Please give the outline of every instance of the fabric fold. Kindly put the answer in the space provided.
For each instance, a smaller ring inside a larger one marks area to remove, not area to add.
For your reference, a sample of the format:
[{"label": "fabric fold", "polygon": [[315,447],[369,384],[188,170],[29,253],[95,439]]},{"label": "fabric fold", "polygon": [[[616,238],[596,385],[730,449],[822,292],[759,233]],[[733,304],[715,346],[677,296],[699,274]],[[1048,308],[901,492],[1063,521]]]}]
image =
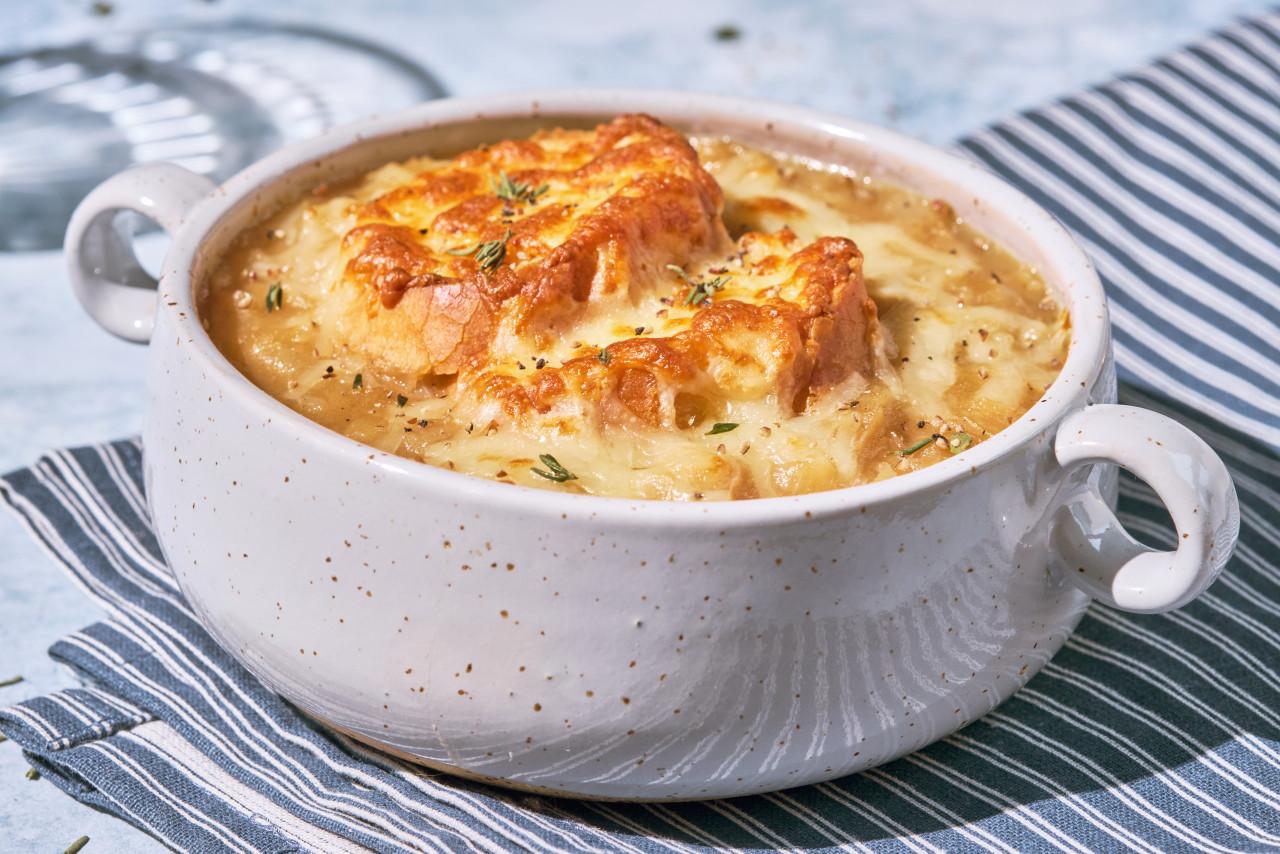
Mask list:
[{"label": "fabric fold", "polygon": [[115,734],[153,720],[153,716],[115,694],[87,688],[75,688],[36,698],[0,711],[0,724],[11,737],[23,746],[42,753],[52,753]]}]

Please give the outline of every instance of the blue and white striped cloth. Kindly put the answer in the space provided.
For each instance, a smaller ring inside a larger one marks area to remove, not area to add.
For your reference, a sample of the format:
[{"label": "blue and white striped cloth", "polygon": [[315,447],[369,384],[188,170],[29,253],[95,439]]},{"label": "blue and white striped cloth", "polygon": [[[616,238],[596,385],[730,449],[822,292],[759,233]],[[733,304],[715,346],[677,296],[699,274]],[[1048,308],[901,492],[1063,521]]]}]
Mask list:
[{"label": "blue and white striped cloth", "polygon": [[961,142],[962,149],[1020,188],[1058,217],[1079,238],[1108,288],[1120,376],[1215,417],[1275,447],[1280,447],[1280,14],[1272,14],[1224,32],[1106,85],[989,129]]},{"label": "blue and white striped cloth", "polygon": [[[188,609],[161,557],[143,501],[139,446],[130,442],[57,453],[0,481],[0,495],[111,617],[55,644],[50,653],[83,674],[86,685],[0,710],[0,730],[19,742],[37,769],[76,798],[123,817],[178,850],[197,852],[405,852],[698,854],[748,849],[826,851],[1280,851],[1280,286],[1280,18],[1280,14],[1245,23],[1109,85],[994,127],[960,143],[962,148],[1032,194],[1080,236],[1106,281],[1114,309],[1122,401],[1167,412],[1194,427],[1224,458],[1236,479],[1242,511],[1241,542],[1223,577],[1194,604],[1166,616],[1129,616],[1095,605],[1062,651],[1011,701],[953,736],[897,762],[829,783],[728,801],[651,805],[582,803],[508,793],[416,771],[329,732],[317,731],[213,644]],[[1130,530],[1167,549],[1174,543],[1163,509],[1144,484],[1124,479],[1119,516]]]}]

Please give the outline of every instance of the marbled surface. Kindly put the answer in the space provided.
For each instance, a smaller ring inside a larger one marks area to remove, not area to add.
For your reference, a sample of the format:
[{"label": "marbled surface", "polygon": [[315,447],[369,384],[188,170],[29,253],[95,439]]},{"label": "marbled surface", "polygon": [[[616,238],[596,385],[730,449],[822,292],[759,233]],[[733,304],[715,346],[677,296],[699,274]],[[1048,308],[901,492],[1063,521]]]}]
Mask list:
[{"label": "marbled surface", "polygon": [[[7,0],[0,26],[0,53],[34,48],[149,22],[260,17],[314,24],[373,40],[426,65],[452,94],[550,86],[647,86],[716,91],[814,106],[890,126],[940,144],[1007,114],[1104,79],[1269,4],[1255,0],[1083,0],[1067,4],[1015,4],[1000,0],[906,0],[889,4],[806,0],[789,3],[667,0],[622,4],[561,0],[530,5],[483,0],[448,5],[416,0],[387,0],[370,13],[367,6],[333,0],[282,0],[268,6],[251,0],[213,2],[126,0],[104,3]],[[45,450],[136,434],[141,426],[145,348],[112,339],[86,318],[70,291],[58,252],[0,254],[0,471],[30,464]],[[73,683],[44,653],[53,640],[102,617],[8,514],[0,514],[0,681],[21,673],[25,681],[0,690],[0,705]],[[83,833],[92,838],[85,851],[148,854],[164,849],[123,822],[81,806],[46,782],[25,780],[26,762],[13,744],[0,744],[0,852],[60,851]],[[143,255],[163,252],[162,239],[150,238]],[[720,41],[714,32],[731,25],[739,37]]]}]

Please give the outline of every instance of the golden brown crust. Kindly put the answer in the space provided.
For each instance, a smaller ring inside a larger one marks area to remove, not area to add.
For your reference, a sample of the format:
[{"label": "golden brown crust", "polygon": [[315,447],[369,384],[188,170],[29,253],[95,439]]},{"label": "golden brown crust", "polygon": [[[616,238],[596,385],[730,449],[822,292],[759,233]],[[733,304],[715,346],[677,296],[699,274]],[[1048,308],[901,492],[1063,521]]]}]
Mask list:
[{"label": "golden brown crust", "polygon": [[[686,429],[740,401],[769,400],[782,418],[804,410],[811,400],[853,378],[868,378],[877,337],[876,314],[862,281],[862,255],[848,238],[824,238],[804,247],[787,228],[774,234],[748,233],[733,246],[721,221],[722,193],[684,137],[647,116],[630,114],[590,131],[550,131],[465,152],[450,163],[353,210],[357,223],[344,238],[345,280],[364,294],[361,349],[401,370],[458,375],[462,394],[454,409],[481,424],[510,422],[525,430]],[[583,318],[608,318],[657,292],[680,318],[659,337],[644,327],[555,365],[525,366],[516,354],[540,351],[537,341],[573,339]],[[515,192],[502,199],[496,189],[504,173]]]},{"label": "golden brown crust", "polygon": [[474,400],[497,404],[503,415],[526,430],[581,422],[602,430],[628,426],[649,429],[685,429],[701,422],[726,401],[771,399],[783,419],[804,410],[812,397],[830,391],[855,375],[866,377],[871,368],[869,351],[875,342],[868,332],[877,328],[874,303],[867,297],[861,274],[862,255],[849,239],[825,238],[787,253],[798,242],[788,231],[774,235],[746,235],[740,243],[742,258],[751,259],[733,279],[735,292],[758,292],[761,278],[768,283],[759,302],[711,298],[693,310],[688,329],[668,337],[628,336],[556,366],[546,366],[523,380],[504,367],[481,373],[472,385]]},{"label": "golden brown crust", "polygon": [[[633,289],[644,286],[644,273],[668,263],[685,264],[704,252],[721,250],[729,243],[719,216],[722,198],[718,185],[698,164],[696,153],[682,135],[644,115],[629,115],[589,132],[556,130],[540,133],[530,140],[505,142],[461,154],[449,164],[353,210],[358,223],[344,239],[345,281],[367,294],[367,318],[360,347],[401,367],[452,374],[474,359],[504,354],[493,338],[505,323],[513,336],[563,332],[592,304],[633,298]],[[493,241],[505,244],[502,262],[484,269],[473,246]],[[514,199],[500,199],[493,186],[502,174],[527,191]]]}]

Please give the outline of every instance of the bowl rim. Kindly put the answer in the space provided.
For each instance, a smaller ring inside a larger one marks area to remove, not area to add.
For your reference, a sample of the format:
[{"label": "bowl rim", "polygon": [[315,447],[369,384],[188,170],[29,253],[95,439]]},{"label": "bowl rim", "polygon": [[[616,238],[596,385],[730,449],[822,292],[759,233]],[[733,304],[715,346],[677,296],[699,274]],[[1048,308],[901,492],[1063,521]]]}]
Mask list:
[{"label": "bowl rim", "polygon": [[[342,126],[272,153],[228,179],[188,213],[163,259],[157,312],[165,313],[183,347],[207,378],[216,378],[225,398],[262,415],[258,423],[287,431],[304,455],[334,455],[350,464],[375,465],[380,477],[419,482],[424,490],[497,509],[556,520],[583,516],[626,523],[654,517],[705,528],[782,524],[800,518],[821,519],[917,495],[932,495],[975,473],[991,468],[1026,444],[1047,441],[1058,421],[1085,404],[1111,350],[1108,317],[1101,281],[1079,245],[1050,213],[985,167],[906,135],[854,119],[801,106],[691,91],[616,88],[528,90],[441,99]],[[265,187],[305,166],[319,166],[329,157],[355,146],[374,146],[391,138],[474,120],[608,115],[643,111],[673,124],[753,122],[768,132],[779,126],[865,146],[888,162],[926,171],[972,194],[975,202],[1021,224],[1045,260],[1052,259],[1061,274],[1051,282],[1067,304],[1071,327],[1068,354],[1058,377],[1028,411],[984,442],[929,467],[876,482],[799,495],[727,501],[685,502],[564,493],[505,483],[451,471],[374,448],[316,423],[271,397],[241,374],[214,345],[197,318],[195,273],[204,241]],[[148,411],[147,420],[166,414]]]}]

